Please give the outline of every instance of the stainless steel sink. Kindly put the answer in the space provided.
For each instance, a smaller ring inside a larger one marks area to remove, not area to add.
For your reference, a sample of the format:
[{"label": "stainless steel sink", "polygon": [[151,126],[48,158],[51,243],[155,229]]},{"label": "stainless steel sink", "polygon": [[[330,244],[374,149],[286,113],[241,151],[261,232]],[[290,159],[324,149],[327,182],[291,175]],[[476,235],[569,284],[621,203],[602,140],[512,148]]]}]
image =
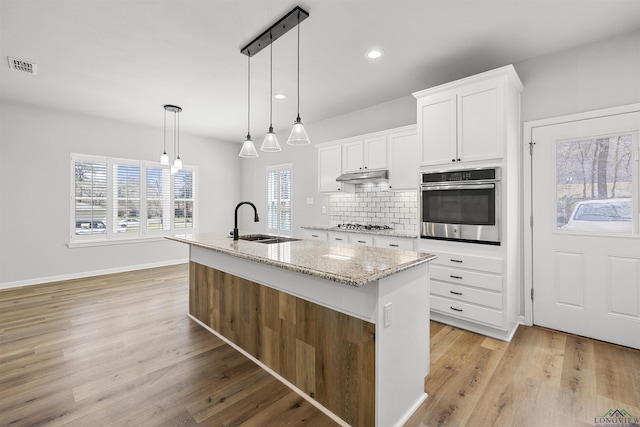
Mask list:
[{"label": "stainless steel sink", "polygon": [[301,240],[299,239],[291,238],[287,237],[280,237],[271,235],[255,234],[247,235],[239,236],[238,239],[243,240],[249,241],[253,241],[259,243],[271,244],[289,242]]}]

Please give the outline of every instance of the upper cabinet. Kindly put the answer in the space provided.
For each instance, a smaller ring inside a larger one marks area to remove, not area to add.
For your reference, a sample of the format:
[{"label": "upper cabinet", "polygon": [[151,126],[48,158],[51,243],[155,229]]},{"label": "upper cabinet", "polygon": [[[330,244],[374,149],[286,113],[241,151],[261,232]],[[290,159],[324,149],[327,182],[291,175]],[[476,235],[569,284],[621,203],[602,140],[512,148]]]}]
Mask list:
[{"label": "upper cabinet", "polygon": [[391,133],[387,136],[389,165],[389,187],[391,191],[408,190],[417,190],[419,178],[418,180],[417,141],[416,126],[410,126],[401,130],[397,130]]},{"label": "upper cabinet", "polygon": [[342,144],[343,155],[342,159],[343,163],[342,165],[343,173],[356,172],[364,170],[369,170],[384,169],[388,168],[387,157],[387,140],[385,136],[362,139]]},{"label": "upper cabinet", "polygon": [[513,119],[518,117],[519,94],[522,90],[522,85],[513,67],[509,65],[498,69],[429,89],[414,93],[417,100],[417,123],[421,166],[429,166],[503,159],[508,134],[507,129],[513,125]]},{"label": "upper cabinet", "polygon": [[319,193],[329,193],[350,192],[354,190],[354,185],[345,184],[335,181],[337,177],[342,174],[342,147],[339,145],[332,145],[328,146],[318,147],[318,189]]}]

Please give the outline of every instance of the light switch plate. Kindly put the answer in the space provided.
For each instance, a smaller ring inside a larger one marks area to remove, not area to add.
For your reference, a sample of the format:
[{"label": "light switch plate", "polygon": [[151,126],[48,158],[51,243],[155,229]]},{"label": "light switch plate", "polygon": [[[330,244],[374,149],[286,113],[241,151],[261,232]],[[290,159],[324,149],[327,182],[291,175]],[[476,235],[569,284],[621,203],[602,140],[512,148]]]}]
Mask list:
[{"label": "light switch plate", "polygon": [[308,197],[306,200],[306,204],[311,205],[315,202],[314,201],[312,197]]}]

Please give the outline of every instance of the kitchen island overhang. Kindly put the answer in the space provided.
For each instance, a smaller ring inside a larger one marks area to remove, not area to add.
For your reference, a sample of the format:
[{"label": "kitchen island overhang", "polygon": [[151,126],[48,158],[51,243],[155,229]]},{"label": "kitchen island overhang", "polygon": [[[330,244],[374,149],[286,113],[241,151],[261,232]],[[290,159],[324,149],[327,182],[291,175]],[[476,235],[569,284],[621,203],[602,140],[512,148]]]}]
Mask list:
[{"label": "kitchen island overhang", "polygon": [[425,399],[424,380],[429,371],[429,289],[428,262],[435,256],[423,253],[303,240],[270,245],[244,241],[234,241],[221,234],[207,233],[172,237],[171,239],[190,245],[190,316],[261,365],[318,407],[351,425],[401,426]]}]

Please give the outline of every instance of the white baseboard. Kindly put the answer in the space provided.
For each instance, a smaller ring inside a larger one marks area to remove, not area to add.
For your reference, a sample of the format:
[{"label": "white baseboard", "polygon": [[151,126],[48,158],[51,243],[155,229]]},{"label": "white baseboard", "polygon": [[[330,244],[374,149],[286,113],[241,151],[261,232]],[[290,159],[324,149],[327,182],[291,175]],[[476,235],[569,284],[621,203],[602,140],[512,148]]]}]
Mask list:
[{"label": "white baseboard", "polygon": [[44,277],[11,282],[0,283],[0,289],[6,289],[34,285],[83,278],[91,277],[109,274],[125,272],[160,267],[181,264],[189,262],[188,257],[184,259],[170,260],[166,261],[120,267],[82,272],[63,275]]}]

